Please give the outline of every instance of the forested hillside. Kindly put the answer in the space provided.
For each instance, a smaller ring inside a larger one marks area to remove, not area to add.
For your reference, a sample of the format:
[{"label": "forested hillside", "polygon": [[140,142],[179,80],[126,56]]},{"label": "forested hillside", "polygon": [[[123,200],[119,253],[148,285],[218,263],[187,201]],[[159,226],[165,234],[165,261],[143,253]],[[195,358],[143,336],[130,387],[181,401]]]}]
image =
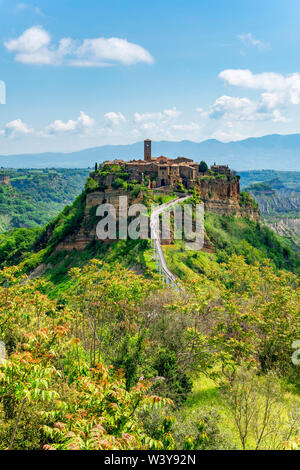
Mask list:
[{"label": "forested hillside", "polygon": [[33,227],[45,224],[59,213],[66,205],[71,203],[83,189],[88,174],[88,170],[63,170],[55,169],[33,170],[27,169],[11,170],[7,169],[0,171],[0,177],[4,175],[8,176],[10,180],[10,184],[4,184],[0,182],[0,233],[15,227]]}]

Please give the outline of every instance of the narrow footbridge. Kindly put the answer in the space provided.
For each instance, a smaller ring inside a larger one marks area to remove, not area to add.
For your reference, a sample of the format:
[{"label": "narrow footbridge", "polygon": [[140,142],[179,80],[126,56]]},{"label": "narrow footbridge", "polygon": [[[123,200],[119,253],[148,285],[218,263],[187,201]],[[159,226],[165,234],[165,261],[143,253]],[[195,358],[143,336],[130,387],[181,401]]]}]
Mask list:
[{"label": "narrow footbridge", "polygon": [[153,255],[156,262],[156,268],[162,277],[163,281],[164,282],[174,288],[178,289],[176,282],[176,277],[170,270],[167,265],[163,252],[161,245],[160,238],[160,232],[159,215],[168,210],[173,206],[177,204],[182,202],[191,197],[190,195],[178,198],[177,198],[159,206],[152,212],[150,220],[151,236],[151,245],[153,248]]}]

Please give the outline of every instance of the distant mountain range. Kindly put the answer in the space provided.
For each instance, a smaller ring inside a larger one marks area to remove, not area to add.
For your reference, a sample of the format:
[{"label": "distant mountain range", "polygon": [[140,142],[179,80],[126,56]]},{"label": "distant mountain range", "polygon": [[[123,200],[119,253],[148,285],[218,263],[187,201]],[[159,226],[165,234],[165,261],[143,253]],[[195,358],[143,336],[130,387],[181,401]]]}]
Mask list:
[{"label": "distant mountain range", "polygon": [[[250,138],[240,141],[225,143],[215,140],[208,140],[198,143],[186,140],[178,142],[166,141],[152,142],[152,156],[164,155],[168,157],[184,156],[192,158],[196,161],[204,160],[208,163],[228,164],[231,168],[238,171],[270,169],[285,171],[300,170],[300,134],[284,135],[273,134],[257,138]],[[143,158],[143,141],[132,144],[124,145],[106,145],[69,153],[53,153],[6,155],[0,156],[0,167],[9,168],[84,168],[93,167],[95,162],[100,162],[117,158],[127,160]]]}]

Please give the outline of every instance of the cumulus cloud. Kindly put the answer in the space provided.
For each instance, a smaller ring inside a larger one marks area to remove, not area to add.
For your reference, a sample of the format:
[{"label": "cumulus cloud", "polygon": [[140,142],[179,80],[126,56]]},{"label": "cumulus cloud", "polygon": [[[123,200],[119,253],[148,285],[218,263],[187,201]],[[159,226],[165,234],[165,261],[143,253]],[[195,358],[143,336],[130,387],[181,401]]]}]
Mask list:
[{"label": "cumulus cloud", "polygon": [[9,40],[4,43],[5,47],[10,51],[17,51],[23,53],[33,53],[49,45],[51,38],[47,31],[45,31],[41,26],[35,26],[28,29],[16,39]]},{"label": "cumulus cloud", "polygon": [[230,85],[252,89],[261,90],[265,92],[262,96],[262,100],[269,106],[273,106],[291,104],[300,104],[300,73],[295,73],[285,76],[281,74],[269,72],[254,74],[249,70],[229,69],[222,71],[218,76]]},{"label": "cumulus cloud", "polygon": [[79,117],[75,120],[69,120],[65,122],[61,120],[56,120],[45,128],[45,135],[53,134],[74,133],[85,132],[94,127],[95,123],[94,119],[90,117],[85,113],[81,110]]},{"label": "cumulus cloud", "polygon": [[73,41],[69,38],[64,38],[60,40],[58,47],[54,50],[50,49],[51,37],[48,32],[39,26],[35,26],[25,31],[23,34],[16,39],[9,40],[4,43],[7,50],[11,52],[16,52],[15,59],[17,61],[25,64],[44,65],[59,65],[65,56],[71,53],[73,48]]},{"label": "cumulus cloud", "polygon": [[57,46],[52,43],[50,34],[41,26],[33,26],[22,33],[18,38],[5,41],[4,45],[9,52],[15,52],[15,60],[22,63],[36,65],[64,65],[82,67],[100,67],[111,66],[119,63],[127,66],[142,62],[150,64],[155,61],[149,52],[141,46],[127,41],[126,39],[118,38],[105,38],[85,39],[82,41],[73,40],[72,38],[61,38]]},{"label": "cumulus cloud", "polygon": [[34,131],[33,129],[28,127],[21,119],[17,119],[7,123],[4,130],[2,130],[2,135],[12,138],[25,136],[33,133]]},{"label": "cumulus cloud", "polygon": [[244,46],[252,46],[262,50],[270,49],[270,45],[258,39],[254,38],[254,37],[251,32],[246,34],[242,34],[237,36],[239,40],[243,43]]},{"label": "cumulus cloud", "polygon": [[157,112],[134,113],[133,120],[135,124],[139,129],[142,134],[146,137],[156,138],[158,139],[163,138],[167,138],[171,139],[176,137],[171,133],[174,129],[173,124],[179,117],[181,113],[176,107],[172,107],[172,108]]},{"label": "cumulus cloud", "polygon": [[11,138],[31,136],[30,135],[37,137],[48,137],[58,135],[65,135],[69,133],[80,135],[88,134],[90,130],[94,130],[96,124],[93,118],[92,118],[82,111],[76,120],[71,119],[65,122],[61,120],[57,120],[40,130],[36,130],[30,127],[19,118],[7,123],[1,131],[0,129],[0,135]]},{"label": "cumulus cloud", "polygon": [[255,102],[245,97],[242,98],[229,96],[224,95],[218,98],[213,105],[211,105],[206,115],[212,119],[219,120],[225,117],[237,121],[253,121],[270,120],[274,122],[286,122],[286,120],[277,109],[269,109],[265,107],[263,102]]},{"label": "cumulus cloud", "polygon": [[106,66],[112,63],[120,63],[127,66],[136,64],[137,62],[153,63],[153,58],[147,50],[137,44],[131,43],[124,39],[116,38],[111,38],[107,39],[103,38],[98,38],[96,39],[85,39],[82,45],[77,48],[75,52],[76,59],[72,60],[71,64],[75,66]]},{"label": "cumulus cloud", "polygon": [[109,112],[105,114],[104,117],[106,121],[107,122],[113,125],[118,125],[127,121],[124,115],[120,112]]},{"label": "cumulus cloud", "polygon": [[243,119],[247,120],[251,117],[256,109],[255,105],[252,101],[247,98],[242,98],[227,96],[220,96],[210,108],[208,115],[213,119],[221,119],[224,115],[228,114],[235,115],[237,119]]},{"label": "cumulus cloud", "polygon": [[165,116],[166,116],[170,118],[176,118],[180,116],[181,114],[181,112],[176,109],[176,107],[171,108],[173,109],[168,109],[163,112]]}]

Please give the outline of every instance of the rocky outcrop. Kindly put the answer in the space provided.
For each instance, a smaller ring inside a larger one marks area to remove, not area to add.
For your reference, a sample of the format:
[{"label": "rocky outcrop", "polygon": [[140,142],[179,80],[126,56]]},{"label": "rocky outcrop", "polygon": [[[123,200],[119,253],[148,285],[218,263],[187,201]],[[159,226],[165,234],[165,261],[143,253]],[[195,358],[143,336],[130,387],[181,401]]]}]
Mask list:
[{"label": "rocky outcrop", "polygon": [[261,184],[254,185],[246,189],[258,203],[264,224],[280,235],[291,239],[298,245],[300,245],[299,239],[300,235],[300,192],[286,187],[278,180],[273,180],[263,185]]},{"label": "rocky outcrop", "polygon": [[286,237],[293,239],[296,245],[300,246],[300,218],[284,218],[271,222],[266,220],[264,222],[267,226],[280,235]]},{"label": "rocky outcrop", "polygon": [[260,208],[261,213],[266,216],[275,214],[292,212],[299,213],[300,205],[300,193],[295,191],[287,190],[278,190],[268,194],[261,192],[250,192],[250,193],[258,203]]},{"label": "rocky outcrop", "polygon": [[[240,196],[240,192],[239,177],[225,177],[221,178],[212,178],[200,180],[198,186],[199,195],[205,206],[205,211],[213,212],[219,215],[231,215],[243,217],[247,217],[253,220],[259,221],[259,213],[257,208],[250,199],[248,204],[241,205]],[[96,216],[96,210],[98,206],[105,203],[112,204],[116,211],[116,217],[118,221],[119,207],[119,196],[127,196],[129,205],[141,203],[145,194],[142,190],[138,196],[132,196],[133,193],[129,191],[106,189],[102,191],[96,190],[86,193],[84,217],[77,230],[67,236],[56,246],[55,251],[72,250],[82,250],[90,243],[97,240],[96,233],[96,226],[98,219]],[[204,248],[207,251],[213,251],[213,247],[206,241]],[[170,243],[171,241],[166,240],[165,243]],[[173,191],[171,187],[169,191]]]},{"label": "rocky outcrop", "polygon": [[199,195],[205,206],[205,211],[213,212],[219,215],[233,215],[239,217],[247,217],[252,220],[259,221],[259,211],[256,205],[250,200],[248,205],[241,205],[240,196],[240,186],[239,177],[234,178],[218,179],[218,178],[207,180],[200,180],[199,185]]},{"label": "rocky outcrop", "polygon": [[239,217],[248,218],[257,222],[260,220],[259,211],[257,207],[250,205],[242,207],[238,202],[234,202],[230,201],[226,202],[222,201],[209,201],[205,203],[205,211],[210,212],[216,213],[218,215],[232,216]]},{"label": "rocky outcrop", "polygon": [[74,249],[78,250],[82,250],[90,243],[97,239],[96,236],[96,225],[99,218],[96,218],[95,213],[98,206],[105,203],[112,204],[115,208],[118,221],[119,207],[119,196],[127,196],[128,200],[128,204],[137,204],[142,202],[142,193],[137,197],[132,197],[130,192],[122,191],[104,190],[106,191],[95,191],[87,194],[86,197],[85,211],[83,219],[79,228],[76,232],[69,235],[55,247],[55,252],[65,250],[70,251]]}]

